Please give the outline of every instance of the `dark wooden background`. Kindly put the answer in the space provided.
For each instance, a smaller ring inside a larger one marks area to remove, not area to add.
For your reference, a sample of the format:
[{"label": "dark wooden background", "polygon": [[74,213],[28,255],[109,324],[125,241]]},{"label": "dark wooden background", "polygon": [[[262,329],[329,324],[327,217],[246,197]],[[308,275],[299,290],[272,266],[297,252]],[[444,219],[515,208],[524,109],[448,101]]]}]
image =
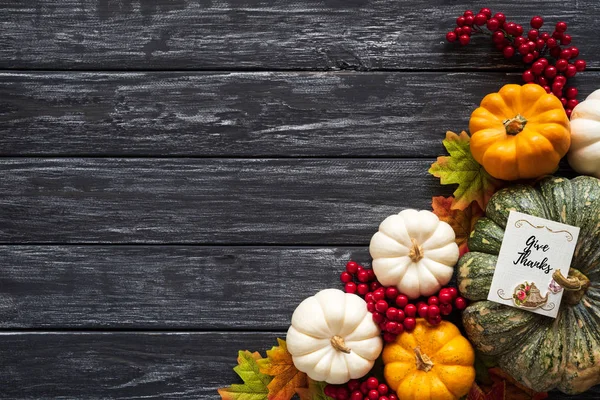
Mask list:
[{"label": "dark wooden background", "polygon": [[[368,241],[383,218],[404,208],[429,208],[431,196],[452,193],[427,174],[428,165],[443,151],[441,141],[446,130],[466,130],[469,114],[484,95],[509,82],[520,82],[520,65],[501,59],[485,38],[474,39],[472,47],[460,48],[444,43],[445,33],[471,1],[400,0],[0,0],[0,397],[14,399],[66,398],[169,399],[218,399],[216,389],[237,381],[233,370],[237,349],[266,350],[285,334],[293,309],[306,296],[326,287],[338,287],[338,272],[349,258],[368,264]],[[552,24],[564,19],[590,68],[575,81],[584,96],[600,85],[599,5],[596,0],[509,1],[481,3],[526,25],[532,15],[541,14]],[[599,398],[600,388],[576,398]]]}]

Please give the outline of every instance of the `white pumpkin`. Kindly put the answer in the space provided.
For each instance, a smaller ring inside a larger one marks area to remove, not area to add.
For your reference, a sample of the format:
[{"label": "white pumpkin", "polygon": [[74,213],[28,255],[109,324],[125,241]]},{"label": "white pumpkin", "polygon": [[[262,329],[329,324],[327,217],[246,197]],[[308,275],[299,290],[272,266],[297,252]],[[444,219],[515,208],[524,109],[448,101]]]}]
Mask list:
[{"label": "white pumpkin", "polygon": [[579,173],[594,176],[600,179],[600,89],[595,91],[573,109],[571,116],[571,146],[568,155],[568,161],[572,168]]},{"label": "white pumpkin", "polygon": [[373,260],[372,266],[377,279],[385,286],[396,286],[399,291],[412,299],[422,296],[429,296],[434,294],[451,280],[454,268],[459,256],[459,250],[455,240],[455,233],[450,225],[442,221],[430,211],[408,209],[389,217],[380,224],[379,231],[372,237],[369,250]]},{"label": "white pumpkin", "polygon": [[365,301],[358,296],[335,289],[326,289],[302,301],[293,313],[291,325],[287,333],[287,347],[292,356],[294,364],[298,370],[304,372],[314,381],[324,381],[331,384],[341,384],[364,376],[372,369],[374,362],[381,353],[383,344],[378,326],[372,319],[372,315],[367,309]]}]

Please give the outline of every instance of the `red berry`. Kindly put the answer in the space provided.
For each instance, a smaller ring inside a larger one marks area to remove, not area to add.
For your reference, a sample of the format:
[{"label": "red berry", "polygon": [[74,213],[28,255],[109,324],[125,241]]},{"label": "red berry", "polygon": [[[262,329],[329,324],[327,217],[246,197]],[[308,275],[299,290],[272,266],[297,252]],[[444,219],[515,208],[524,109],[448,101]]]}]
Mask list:
[{"label": "red berry", "polygon": [[564,108],[565,105],[566,106],[568,101],[566,97],[561,97],[560,100]]},{"label": "red berry", "polygon": [[416,315],[417,310],[415,305],[413,304],[407,304],[404,308],[404,312],[407,318],[408,317],[414,318]]},{"label": "red berry", "polygon": [[559,58],[561,50],[562,49],[558,46],[555,47],[550,49],[550,55],[555,58]]},{"label": "red berry", "polygon": [[529,40],[536,40],[538,38],[539,32],[537,29],[533,29],[528,32],[527,36]]},{"label": "red berry", "polygon": [[405,318],[404,310],[398,309],[396,320],[398,322],[403,322]]},{"label": "red berry", "polygon": [[385,331],[392,333],[397,329],[398,323],[396,322],[390,321],[385,324]]},{"label": "red berry", "polygon": [[536,49],[541,50],[543,49],[545,45],[545,41],[541,39],[537,39],[536,42]]},{"label": "red berry", "polygon": [[580,72],[585,70],[586,66],[586,62],[583,60],[576,60],[574,63],[575,66],[577,71]]},{"label": "red berry", "polygon": [[463,15],[466,17],[469,16],[473,16],[474,14],[475,13],[471,10],[466,10]]},{"label": "red berry", "polygon": [[506,20],[506,18],[504,14],[502,13],[496,13],[494,16],[495,19],[501,24],[503,24]]},{"label": "red berry", "polygon": [[390,321],[394,321],[397,319],[398,313],[399,310],[397,308],[393,307],[389,307],[386,311],[386,316]]},{"label": "red berry", "polygon": [[430,324],[436,326],[434,325],[438,325],[441,323],[442,319],[441,315],[436,315],[436,316],[428,318],[427,320]]},{"label": "red berry", "polygon": [[381,288],[376,289],[378,290],[373,291],[373,299],[376,301],[384,300],[385,296],[385,289]]},{"label": "red berry", "polygon": [[388,303],[384,300],[381,300],[376,302],[375,307],[376,310],[381,313],[385,313],[387,311],[388,307]]},{"label": "red berry", "polygon": [[396,337],[396,335],[390,332],[385,332],[383,336],[383,338],[386,343],[390,343],[395,341]]},{"label": "red berry", "polygon": [[536,50],[536,44],[535,42],[530,40],[530,41],[527,42],[527,43],[529,47],[529,51],[532,52],[535,50]]},{"label": "red berry", "polygon": [[453,299],[457,297],[458,296],[458,292],[457,288],[453,287],[449,287],[445,289],[451,294],[451,295]]},{"label": "red berry", "polygon": [[[534,62],[530,70],[532,71],[534,75],[538,75],[538,76],[542,73],[544,69],[544,65],[543,64],[539,62]],[[538,82],[539,84],[539,81]]]},{"label": "red berry", "polygon": [[397,335],[401,334],[404,330],[404,327],[402,323],[398,323],[393,332],[391,332]]},{"label": "red berry", "polygon": [[534,61],[535,59],[535,55],[532,53],[527,53],[529,54],[525,54],[522,59],[524,63],[528,64]]},{"label": "red berry", "polygon": [[578,104],[578,100],[576,99],[569,99],[567,103],[567,108],[572,109]]},{"label": "red berry", "polygon": [[579,56],[579,49],[576,47],[573,46],[568,49],[571,51],[571,58],[575,58]]},{"label": "red berry", "polygon": [[575,65],[573,64],[569,64],[564,74],[568,78],[575,76],[577,72],[577,69]]},{"label": "red berry", "polygon": [[349,261],[346,265],[346,271],[351,274],[353,274],[357,273],[358,269],[358,265],[357,263],[353,261]]},{"label": "red berry", "polygon": [[474,16],[472,15],[467,15],[469,16],[465,16],[465,25],[472,26],[474,22]]},{"label": "red berry", "polygon": [[414,330],[416,326],[416,322],[415,318],[409,317],[410,318],[406,318],[403,322],[404,327],[406,331],[410,331]]},{"label": "red berry", "polygon": [[525,55],[529,53],[530,51],[529,45],[525,43],[519,46],[519,52],[523,55]]},{"label": "red berry", "polygon": [[399,400],[397,396],[395,394],[391,394],[388,396],[388,400]]},{"label": "red berry", "polygon": [[363,395],[360,390],[357,390],[353,391],[351,396],[350,399],[351,400],[363,400]]},{"label": "red berry", "polygon": [[401,294],[397,296],[395,302],[398,307],[403,308],[408,304],[408,297],[405,295]]},{"label": "red berry", "polygon": [[439,303],[439,298],[436,296],[430,296],[428,299],[427,304],[430,305],[438,305]]},{"label": "red berry", "polygon": [[462,27],[465,23],[465,17],[463,16],[461,16],[457,18],[456,22],[457,26]]},{"label": "red berry", "polygon": [[549,37],[550,39],[550,34],[546,32],[544,32],[539,35],[540,39],[544,40],[545,42]]},{"label": "red berry", "polygon": [[348,400],[350,396],[350,394],[347,388],[343,386],[341,386],[336,389],[336,400]]},{"label": "red berry", "polygon": [[515,47],[520,47],[521,45],[525,44],[527,40],[523,37],[521,36],[514,39],[513,43]]},{"label": "red berry", "polygon": [[463,27],[462,28],[462,33],[465,35],[469,35],[469,37],[472,33],[472,28],[469,26],[465,26]]},{"label": "red berry", "polygon": [[360,282],[368,282],[369,278],[369,275],[367,271],[366,270],[362,270],[357,272],[357,278],[359,281]]},{"label": "red berry", "polygon": [[544,74],[547,78],[551,78],[555,77],[557,72],[556,67],[552,66],[553,65],[549,65],[545,68],[544,73]]},{"label": "red berry", "polygon": [[379,382],[376,377],[371,377],[367,379],[367,388],[371,390],[376,389],[378,388]]},{"label": "red berry", "polygon": [[374,322],[378,324],[384,321],[385,318],[383,314],[376,312],[375,311],[372,315],[372,318]]},{"label": "red berry", "polygon": [[474,19],[474,23],[478,26],[482,26],[483,25],[487,22],[488,18],[488,16],[482,13],[480,13],[476,15]]},{"label": "red berry", "polygon": [[389,389],[387,385],[382,383],[382,384],[379,385],[377,389],[378,391],[381,395],[385,395],[387,394]]},{"label": "red berry", "polygon": [[491,9],[487,8],[481,8],[479,12],[480,13],[486,15],[487,17],[491,17],[492,15]]},{"label": "red berry", "polygon": [[492,41],[496,44],[502,44],[502,41],[503,43],[505,37],[503,32],[501,31],[497,31],[493,33],[492,37]]},{"label": "red berry", "polygon": [[570,35],[566,34],[564,34],[561,40],[561,44],[564,45],[569,45],[571,43],[572,39]]},{"label": "red berry", "polygon": [[567,60],[571,58],[571,53],[569,49],[564,49],[562,50],[561,50],[559,58],[563,59]]},{"label": "red berry", "polygon": [[336,390],[335,386],[329,384],[327,385],[326,385],[324,389],[324,393],[325,395],[333,398]]},{"label": "red berry", "polygon": [[564,33],[556,31],[555,30],[552,34],[552,38],[556,39],[557,41],[561,40],[564,35]]},{"label": "red berry", "polygon": [[374,302],[374,300],[372,292],[370,292],[365,295],[364,300],[367,302]]},{"label": "red berry", "polygon": [[372,313],[376,312],[375,307],[375,302],[367,302],[367,310]]},{"label": "red berry", "polygon": [[438,295],[440,303],[445,304],[451,304],[452,300],[453,300],[452,295],[447,291],[443,291],[445,292],[440,291],[439,295]]},{"label": "red berry", "polygon": [[565,109],[565,110],[567,117],[571,118],[570,117],[572,113],[572,109]]},{"label": "red berry", "polygon": [[548,47],[549,48],[553,48],[557,46],[558,44],[556,40],[557,39],[552,38],[548,38],[546,42],[546,44]]},{"label": "red berry", "polygon": [[418,307],[418,313],[419,317],[424,318],[426,318],[429,308],[429,306],[428,305],[423,303],[419,306]]},{"label": "red berry", "polygon": [[496,18],[492,18],[488,20],[486,25],[489,30],[491,31],[495,31],[500,27],[501,23]]},{"label": "red berry", "polygon": [[380,288],[381,286],[381,284],[380,283],[376,281],[373,281],[368,284],[369,286],[369,288],[372,292]]},{"label": "red berry", "polygon": [[381,396],[380,395],[379,400],[388,400],[390,399],[386,396]]},{"label": "red berry", "polygon": [[542,57],[541,59],[540,57],[537,61],[541,63],[546,67],[549,63],[547,59]]},{"label": "red berry", "polygon": [[515,27],[515,35],[520,36],[523,34],[524,30],[522,26],[518,24],[516,24]]},{"label": "red berry", "polygon": [[566,60],[568,59],[564,59],[560,58],[562,59],[557,60],[555,64],[556,68],[558,71],[562,71],[566,70],[569,64],[570,63]]},{"label": "red berry", "polygon": [[360,381],[357,379],[351,379],[347,384],[348,389],[352,391],[359,390],[360,390]]},{"label": "red berry", "polygon": [[539,76],[537,80],[540,85],[545,86],[549,84],[548,79],[543,76]]},{"label": "red berry", "polygon": [[551,93],[552,90],[551,90],[550,86],[546,85],[544,85],[543,88],[548,94]]},{"label": "red berry", "polygon": [[459,37],[459,43],[463,46],[467,45],[470,41],[470,37],[468,35],[464,34]]},{"label": "red berry", "polygon": [[340,279],[343,283],[347,283],[352,281],[353,279],[351,274],[345,271],[340,274]]},{"label": "red berry", "polygon": [[355,294],[357,291],[357,285],[353,282],[349,282],[345,284],[345,291],[346,293]]},{"label": "red berry", "polygon": [[566,23],[561,21],[556,24],[555,29],[558,32],[565,32],[567,29],[567,25]]},{"label": "red berry", "polygon": [[507,46],[503,48],[503,54],[506,59],[511,58],[515,53],[515,48],[512,46]]},{"label": "red berry", "polygon": [[558,82],[561,86],[563,86],[565,85],[567,80],[565,76],[561,75],[557,75],[554,80],[554,82]]},{"label": "red berry", "polygon": [[506,32],[510,35],[516,35],[517,28],[517,24],[513,22],[510,22],[506,24],[506,29],[505,27]]},{"label": "red berry", "polygon": [[438,306],[436,305],[430,305],[427,314],[427,316],[430,318],[441,315],[440,314],[440,310]]},{"label": "red berry", "polygon": [[557,85],[555,87],[556,82],[554,82],[552,86],[552,92],[555,96],[560,98],[561,97],[563,96],[563,86]]},{"label": "red berry", "polygon": [[379,398],[379,394],[377,390],[370,390],[368,393],[368,399],[373,400],[378,400]]},{"label": "red berry", "polygon": [[456,27],[453,32],[457,35],[457,37],[461,35],[462,33],[462,28],[460,27]]},{"label": "red berry", "polygon": [[566,88],[566,95],[567,99],[573,99],[577,97],[578,91],[575,87],[570,87]]},{"label": "red berry", "polygon": [[454,306],[459,310],[463,310],[465,309],[467,305],[467,300],[462,297],[457,297],[454,301]]},{"label": "red berry", "polygon": [[367,394],[369,390],[368,385],[368,381],[366,380],[362,382],[360,386],[360,389],[364,396],[365,395]]},{"label": "red berry", "polygon": [[366,269],[368,276],[368,280],[370,281],[374,281],[376,279],[374,271],[371,269],[367,270]]},{"label": "red berry", "polygon": [[544,22],[542,17],[538,16],[535,16],[531,19],[530,24],[534,29],[540,29]]},{"label": "red berry", "polygon": [[399,292],[397,288],[393,287],[387,287],[385,290],[385,297],[391,300],[395,299],[398,296]]},{"label": "red berry", "polygon": [[448,315],[452,312],[453,308],[451,304],[449,303],[443,303],[439,305],[440,311],[442,315]]},{"label": "red berry", "polygon": [[366,295],[369,291],[369,288],[367,284],[363,283],[357,285],[357,290],[358,294],[362,295]]}]

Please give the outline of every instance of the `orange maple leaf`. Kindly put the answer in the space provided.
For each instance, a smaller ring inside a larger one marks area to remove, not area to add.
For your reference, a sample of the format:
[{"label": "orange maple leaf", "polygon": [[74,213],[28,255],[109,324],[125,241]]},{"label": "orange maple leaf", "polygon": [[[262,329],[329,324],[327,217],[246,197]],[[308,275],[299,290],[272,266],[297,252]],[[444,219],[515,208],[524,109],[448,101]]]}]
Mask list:
[{"label": "orange maple leaf", "polygon": [[477,202],[472,202],[468,207],[463,210],[452,209],[452,205],[455,200],[452,196],[446,198],[442,196],[432,197],[432,208],[434,213],[438,216],[440,220],[448,223],[454,230],[456,238],[456,242],[459,247],[461,256],[468,251],[467,243],[470,234],[474,228],[475,223],[484,214]]},{"label": "orange maple leaf", "polygon": [[267,358],[257,360],[261,373],[274,377],[268,385],[268,400],[288,400],[292,398],[296,392],[296,388],[302,388],[307,386],[307,375],[297,370],[293,363],[291,354],[288,352],[286,342],[279,338],[277,339],[279,346],[275,346],[270,350],[267,351]]}]

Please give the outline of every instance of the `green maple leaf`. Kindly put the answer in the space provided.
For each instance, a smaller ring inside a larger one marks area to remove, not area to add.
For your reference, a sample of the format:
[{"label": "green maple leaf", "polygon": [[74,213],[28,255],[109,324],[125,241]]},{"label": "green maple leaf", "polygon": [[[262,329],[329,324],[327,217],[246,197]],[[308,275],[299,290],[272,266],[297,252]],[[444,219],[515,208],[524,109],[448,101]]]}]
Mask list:
[{"label": "green maple leaf", "polygon": [[445,139],[443,143],[450,156],[444,156],[438,157],[437,161],[433,163],[428,172],[440,179],[441,184],[458,184],[458,188],[454,191],[454,199],[451,209],[464,210],[475,200],[483,211],[489,199],[498,188],[502,186],[502,182],[489,175],[481,165],[475,161],[470,150],[470,138],[467,133],[463,131],[460,135],[447,131]]},{"label": "green maple leaf", "polygon": [[273,378],[268,375],[261,373],[257,361],[262,358],[258,352],[252,353],[248,351],[239,351],[238,356],[238,365],[232,369],[239,375],[245,384],[234,384],[227,388],[217,389],[223,400],[267,400],[269,391],[267,386]]},{"label": "green maple leaf", "polygon": [[324,394],[324,389],[327,384],[324,382],[318,382],[308,378],[308,387],[302,388],[296,388],[296,392],[300,398],[300,400],[333,400]]}]

